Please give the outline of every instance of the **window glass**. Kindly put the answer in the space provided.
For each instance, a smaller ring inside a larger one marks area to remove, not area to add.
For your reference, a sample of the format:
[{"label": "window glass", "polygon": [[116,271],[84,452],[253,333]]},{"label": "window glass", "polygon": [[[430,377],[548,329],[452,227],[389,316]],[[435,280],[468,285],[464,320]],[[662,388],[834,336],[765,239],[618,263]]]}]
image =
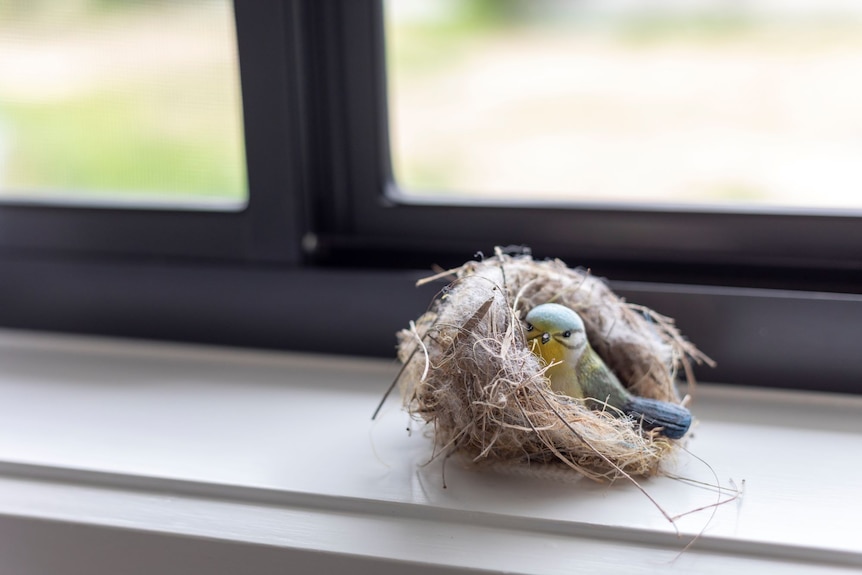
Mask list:
[{"label": "window glass", "polygon": [[247,197],[240,88],[233,12],[231,0],[80,0],[61,2],[46,0],[4,0],[0,5],[0,197],[9,199],[179,205],[184,204],[233,208],[241,208]]},{"label": "window glass", "polygon": [[862,209],[862,2],[832,0],[641,1],[633,0],[386,0],[386,22],[391,142],[394,174],[406,194],[466,194],[479,197],[561,200]]}]

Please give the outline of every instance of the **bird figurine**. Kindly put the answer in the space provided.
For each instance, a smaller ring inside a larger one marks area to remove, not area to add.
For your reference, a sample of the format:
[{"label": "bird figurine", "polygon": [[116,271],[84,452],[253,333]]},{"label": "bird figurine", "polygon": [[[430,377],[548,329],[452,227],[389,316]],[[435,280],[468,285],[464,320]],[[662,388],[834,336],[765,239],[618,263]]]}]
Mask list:
[{"label": "bird figurine", "polygon": [[527,339],[533,352],[542,358],[549,367],[546,373],[554,391],[582,400],[592,409],[605,409],[618,416],[629,416],[640,423],[646,429],[657,429],[660,434],[672,439],[678,439],[684,436],[691,424],[691,413],[683,406],[663,401],[636,396],[629,392],[589,344],[583,321],[575,311],[560,304],[546,303],[535,307],[525,316]]}]

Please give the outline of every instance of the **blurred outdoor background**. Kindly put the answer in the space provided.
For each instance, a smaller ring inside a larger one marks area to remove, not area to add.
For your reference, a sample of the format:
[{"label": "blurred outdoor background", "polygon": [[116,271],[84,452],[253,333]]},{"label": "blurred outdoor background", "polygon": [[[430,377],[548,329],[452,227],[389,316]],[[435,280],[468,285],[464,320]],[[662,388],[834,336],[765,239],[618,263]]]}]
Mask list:
[{"label": "blurred outdoor background", "polygon": [[862,1],[843,0],[386,0],[386,14],[389,96],[393,165],[397,180],[408,194],[455,194],[489,198],[655,202],[838,208],[862,208]]},{"label": "blurred outdoor background", "polygon": [[[621,201],[862,209],[862,3],[855,0],[385,0],[391,141],[394,174],[405,193],[581,201]],[[247,198],[241,103],[232,2],[228,0],[0,0],[0,197],[185,204],[240,207]]]},{"label": "blurred outdoor background", "polygon": [[208,203],[240,207],[247,195],[239,78],[232,1],[219,0],[0,0],[0,194],[5,197],[58,199],[64,201],[83,199],[128,202]]}]

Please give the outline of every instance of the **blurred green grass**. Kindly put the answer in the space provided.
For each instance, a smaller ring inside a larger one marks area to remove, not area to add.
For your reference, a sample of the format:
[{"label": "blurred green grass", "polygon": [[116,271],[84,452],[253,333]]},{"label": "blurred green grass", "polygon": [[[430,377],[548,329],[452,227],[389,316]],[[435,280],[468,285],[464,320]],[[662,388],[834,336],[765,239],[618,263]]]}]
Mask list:
[{"label": "blurred green grass", "polygon": [[6,126],[12,143],[2,185],[19,193],[38,193],[37,188],[56,190],[60,186],[99,196],[128,192],[162,198],[174,196],[213,197],[238,200],[244,199],[246,180],[242,143],[236,140],[240,134],[224,121],[208,121],[209,110],[187,114],[183,117],[168,113],[158,97],[129,97],[122,93],[105,92],[49,103],[19,103],[3,105],[0,109],[0,121]]},{"label": "blurred green grass", "polygon": [[[11,57],[39,60],[67,50],[75,55],[71,65],[84,72],[79,76],[59,68],[60,76],[67,75],[67,85],[24,73],[19,84],[0,82],[0,189],[6,197],[92,198],[104,201],[112,198],[177,202],[214,200],[240,203],[247,198],[246,170],[237,67],[223,59],[233,41],[221,33],[233,27],[229,4],[222,1],[144,2],[134,4],[100,0],[89,2],[64,16],[56,5],[21,3],[0,11],[0,32]],[[177,46],[192,49],[190,55],[176,54],[177,65],[165,65],[165,51],[174,48],[178,38],[186,42]],[[118,56],[99,51],[112,48],[119,30],[141,44],[117,44]],[[195,54],[195,46],[215,47],[218,42],[218,49]],[[117,65],[127,52],[132,58],[128,66]],[[51,43],[53,51],[45,50],[41,38]]]}]

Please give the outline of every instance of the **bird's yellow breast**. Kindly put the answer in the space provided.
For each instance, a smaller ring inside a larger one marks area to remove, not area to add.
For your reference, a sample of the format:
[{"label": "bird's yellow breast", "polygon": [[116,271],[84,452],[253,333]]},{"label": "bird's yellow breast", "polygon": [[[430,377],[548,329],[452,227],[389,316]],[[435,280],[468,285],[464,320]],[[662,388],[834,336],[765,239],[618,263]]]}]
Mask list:
[{"label": "bird's yellow breast", "polygon": [[578,380],[575,366],[566,360],[568,350],[553,339],[546,344],[541,344],[536,341],[533,342],[533,352],[541,357],[545,364],[551,366],[546,373],[551,382],[551,386],[554,391],[565,394],[574,398],[582,398],[584,395]]},{"label": "bird's yellow breast", "polygon": [[551,339],[547,344],[541,344],[534,340],[534,347],[533,351],[542,357],[546,364],[557,362],[565,361],[566,354],[565,356],[566,349],[555,340]]}]

